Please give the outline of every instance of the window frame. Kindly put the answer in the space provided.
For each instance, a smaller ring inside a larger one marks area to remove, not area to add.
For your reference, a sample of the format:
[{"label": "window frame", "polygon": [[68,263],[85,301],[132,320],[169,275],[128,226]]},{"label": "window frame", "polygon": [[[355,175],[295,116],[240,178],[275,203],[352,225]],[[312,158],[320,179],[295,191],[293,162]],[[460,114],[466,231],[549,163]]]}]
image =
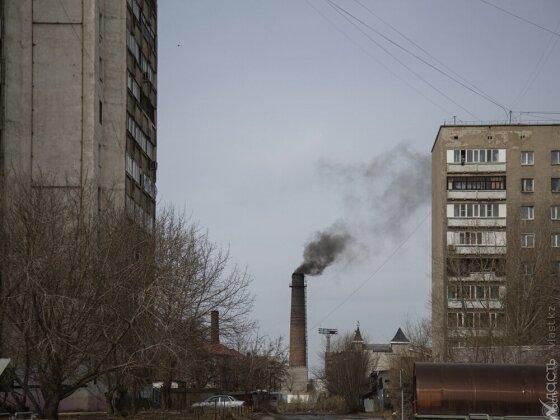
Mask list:
[{"label": "window frame", "polygon": [[534,164],[534,151],[526,150],[525,151],[521,151],[520,156],[520,162],[522,166],[533,166]]},{"label": "window frame", "polygon": [[560,233],[556,232],[552,233],[551,234],[551,247],[556,248],[560,248]]},{"label": "window frame", "polygon": [[554,177],[552,177],[551,180],[551,192],[554,193],[560,193],[560,178]]},{"label": "window frame", "polygon": [[554,205],[550,207],[551,211],[551,220],[560,220],[560,205],[556,206],[557,205]]},{"label": "window frame", "polygon": [[[528,193],[534,193],[535,189],[534,180],[534,178],[521,178],[521,192]],[[529,181],[531,186],[529,190],[529,187],[528,189]]]},{"label": "window frame", "polygon": [[[535,233],[521,233],[520,236],[521,244],[521,248],[531,249],[535,247]],[[527,239],[532,238],[531,242]]]},{"label": "window frame", "polygon": [[[532,205],[523,205],[525,206],[520,206],[520,216],[521,220],[530,221],[530,220],[534,220],[534,206]],[[525,217],[524,213],[524,209],[526,209],[528,210],[527,217]]]},{"label": "window frame", "polygon": [[551,165],[560,165],[560,150],[552,150],[551,153]]}]

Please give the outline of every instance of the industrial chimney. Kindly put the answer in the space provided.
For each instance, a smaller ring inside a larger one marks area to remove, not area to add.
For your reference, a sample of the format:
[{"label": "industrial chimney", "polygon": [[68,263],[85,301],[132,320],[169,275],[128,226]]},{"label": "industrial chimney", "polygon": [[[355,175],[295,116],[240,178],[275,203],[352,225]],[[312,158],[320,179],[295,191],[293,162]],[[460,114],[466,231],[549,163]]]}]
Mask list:
[{"label": "industrial chimney", "polygon": [[210,344],[215,345],[213,344],[218,344],[220,343],[219,332],[219,311],[215,310],[211,311],[211,316],[210,337]]},{"label": "industrial chimney", "polygon": [[290,391],[295,392],[306,392],[308,380],[307,357],[306,308],[306,287],[304,274],[299,272],[292,273],[291,296],[290,340],[289,368],[288,375],[291,381]]}]

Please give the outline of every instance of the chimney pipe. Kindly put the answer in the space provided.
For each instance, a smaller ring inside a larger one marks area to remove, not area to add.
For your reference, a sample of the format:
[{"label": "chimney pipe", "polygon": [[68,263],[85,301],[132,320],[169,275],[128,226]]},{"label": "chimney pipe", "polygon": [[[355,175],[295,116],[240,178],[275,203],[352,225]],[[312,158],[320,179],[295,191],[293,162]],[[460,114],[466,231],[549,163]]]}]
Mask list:
[{"label": "chimney pipe", "polygon": [[219,311],[215,310],[214,310],[212,311],[211,312],[211,317],[210,338],[210,343],[213,344],[218,344],[220,343],[219,332]]},{"label": "chimney pipe", "polygon": [[304,274],[296,272],[292,274],[291,295],[291,308],[290,331],[290,344],[289,367],[307,367],[307,346],[306,323],[306,287]]}]

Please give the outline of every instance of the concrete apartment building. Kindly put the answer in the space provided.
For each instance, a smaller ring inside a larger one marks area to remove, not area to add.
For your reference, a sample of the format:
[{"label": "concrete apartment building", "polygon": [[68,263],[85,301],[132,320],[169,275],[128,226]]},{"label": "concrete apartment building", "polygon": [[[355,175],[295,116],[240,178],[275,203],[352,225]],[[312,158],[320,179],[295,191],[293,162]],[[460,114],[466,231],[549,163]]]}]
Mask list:
[{"label": "concrete apartment building", "polygon": [[[521,125],[453,125],[440,127],[432,151],[432,317],[434,356],[436,360],[450,358],[450,349],[473,347],[473,337],[485,346],[492,346],[492,337],[499,338],[509,334],[525,335],[517,345],[546,345],[545,327],[542,323],[543,309],[537,301],[543,297],[534,295],[543,292],[542,286],[557,277],[560,259],[560,125]],[[520,317],[529,314],[525,325],[521,325]]]},{"label": "concrete apartment building", "polygon": [[110,192],[117,205],[124,205],[133,217],[152,227],[155,211],[157,158],[156,114],[157,72],[157,0],[0,0],[1,40],[0,171],[5,175],[26,175],[34,182],[46,174],[53,187],[79,187],[92,182],[98,189],[98,202],[104,194]]}]

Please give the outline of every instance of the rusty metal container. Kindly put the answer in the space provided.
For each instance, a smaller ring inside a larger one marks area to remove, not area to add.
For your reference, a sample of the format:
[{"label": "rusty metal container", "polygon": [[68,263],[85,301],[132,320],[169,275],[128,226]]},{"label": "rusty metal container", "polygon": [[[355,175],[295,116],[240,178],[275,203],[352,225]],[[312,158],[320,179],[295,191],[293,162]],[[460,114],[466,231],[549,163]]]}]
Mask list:
[{"label": "rusty metal container", "polygon": [[494,416],[542,416],[542,406],[539,400],[546,401],[546,377],[547,373],[545,365],[478,364],[470,363],[415,363],[414,370],[414,398],[415,414],[420,415],[464,415],[476,413],[482,413]]}]

